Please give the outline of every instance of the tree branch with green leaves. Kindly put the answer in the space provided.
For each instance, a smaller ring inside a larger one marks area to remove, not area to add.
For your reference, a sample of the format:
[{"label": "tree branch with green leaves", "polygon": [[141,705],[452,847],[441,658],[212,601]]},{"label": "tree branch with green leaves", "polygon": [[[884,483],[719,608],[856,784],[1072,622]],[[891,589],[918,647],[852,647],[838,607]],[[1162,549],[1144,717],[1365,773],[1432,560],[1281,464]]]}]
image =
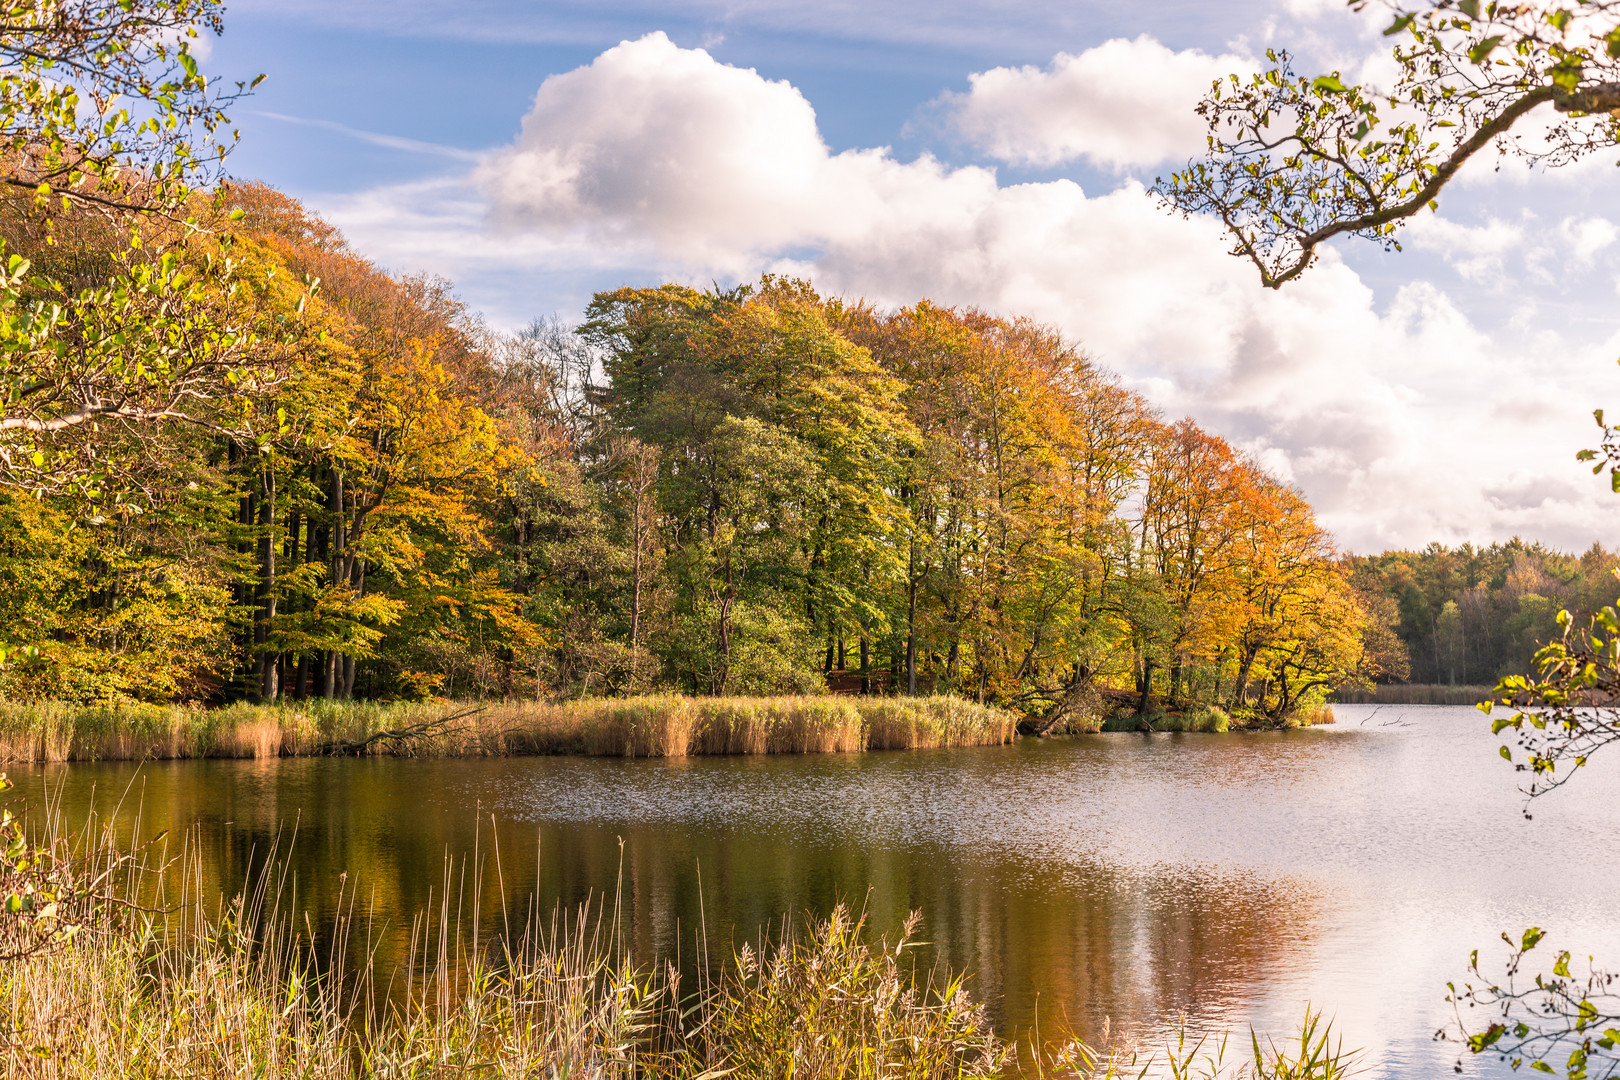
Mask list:
[{"label": "tree branch with green leaves", "polygon": [[182,207],[190,191],[217,178],[236,135],[224,110],[259,82],[234,83],[222,89],[199,70],[193,46],[200,34],[222,32],[223,0],[0,0],[0,183],[35,193],[41,209],[64,203],[114,210],[173,211]]},{"label": "tree branch with green leaves", "polygon": [[[1595,968],[1589,956],[1585,973],[1571,971],[1571,954],[1564,950],[1555,955],[1551,973],[1537,973],[1527,978],[1522,970],[1529,955],[1546,936],[1540,927],[1526,929],[1517,942],[1507,934],[1501,935],[1510,950],[1503,977],[1486,976],[1481,970],[1478,949],[1471,954],[1469,970],[1472,979],[1461,986],[1448,983],[1448,1000],[1457,1011],[1457,1025],[1468,1048],[1473,1054],[1493,1054],[1516,1070],[1528,1065],[1531,1070],[1554,1076],[1561,1072],[1570,1080],[1596,1080],[1620,1076],[1620,990],[1614,974]],[[1491,1019],[1482,1029],[1469,1034],[1470,1023],[1463,1019],[1463,1009],[1483,1009]]]},{"label": "tree branch with green leaves", "polygon": [[[1246,80],[1237,74],[1217,81],[1196,109],[1209,125],[1208,154],[1154,187],[1176,212],[1219,217],[1233,239],[1232,253],[1253,263],[1266,287],[1277,288],[1308,270],[1325,242],[1342,235],[1362,237],[1399,250],[1399,227],[1436,200],[1467,162],[1488,149],[1546,167],[1565,165],[1620,144],[1620,0],[1580,0],[1572,5],[1441,0],[1417,6],[1390,2],[1397,78],[1388,89],[1346,84],[1338,71],[1310,79],[1297,73],[1287,51],[1267,51],[1270,67]],[[1527,134],[1524,121],[1549,103],[1548,124]],[[1358,0],[1349,5],[1360,11],[1370,0]]]}]

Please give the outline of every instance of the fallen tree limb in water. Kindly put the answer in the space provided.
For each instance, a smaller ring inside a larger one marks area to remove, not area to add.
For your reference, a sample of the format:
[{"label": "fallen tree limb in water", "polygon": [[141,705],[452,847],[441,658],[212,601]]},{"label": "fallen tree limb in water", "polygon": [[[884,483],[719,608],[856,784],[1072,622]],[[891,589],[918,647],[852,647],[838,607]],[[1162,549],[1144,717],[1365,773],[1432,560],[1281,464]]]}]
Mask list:
[{"label": "fallen tree limb in water", "polygon": [[331,740],[312,749],[314,754],[324,756],[356,756],[364,754],[373,746],[380,743],[389,743],[397,754],[400,747],[408,748],[418,742],[431,739],[448,732],[450,723],[485,711],[485,706],[477,706],[401,728],[381,730],[359,740]]}]

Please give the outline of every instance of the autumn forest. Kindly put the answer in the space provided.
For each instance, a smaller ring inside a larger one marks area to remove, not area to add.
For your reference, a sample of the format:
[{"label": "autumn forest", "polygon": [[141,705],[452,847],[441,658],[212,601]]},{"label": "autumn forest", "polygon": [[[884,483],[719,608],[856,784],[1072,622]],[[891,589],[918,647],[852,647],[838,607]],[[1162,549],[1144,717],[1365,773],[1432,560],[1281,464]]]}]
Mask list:
[{"label": "autumn forest", "polygon": [[[1139,709],[1217,707],[1256,722],[1280,722],[1346,684],[1406,678],[1432,621],[1375,561],[1342,560],[1301,496],[1212,433],[1163,415],[1055,331],[1025,320],[919,302],[890,311],[783,278],[703,291],[676,284],[598,293],[579,327],[544,320],[519,333],[496,333],[456,300],[451,282],[387,275],[294,201],[262,185],[233,185],[208,202],[218,230],[169,245],[125,303],[155,305],[179,291],[217,350],[235,349],[230,393],[208,393],[206,362],[191,362],[197,388],[169,418],[101,422],[51,432],[11,457],[0,534],[0,603],[15,661],[4,669],[4,695],[23,698],[181,700],[617,695],[661,689],[700,695],[949,692],[1055,721],[1127,702]],[[89,289],[126,253],[91,213],[58,222],[50,245],[17,213],[7,241],[53,282]]]}]

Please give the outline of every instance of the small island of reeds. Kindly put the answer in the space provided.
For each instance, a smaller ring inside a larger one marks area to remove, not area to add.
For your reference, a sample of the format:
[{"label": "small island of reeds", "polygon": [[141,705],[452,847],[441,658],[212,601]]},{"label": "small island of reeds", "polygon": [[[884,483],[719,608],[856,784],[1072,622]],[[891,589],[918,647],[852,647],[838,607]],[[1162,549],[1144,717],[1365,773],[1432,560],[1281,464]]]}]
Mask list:
[{"label": "small island of reeds", "polygon": [[1017,736],[1018,714],[945,695],[911,698],[809,696],[709,698],[651,695],[554,703],[523,701],[400,703],[319,700],[270,706],[240,703],[217,708],[140,704],[0,703],[0,762],[41,762],[209,758],[265,758],[335,754],[464,757],[564,754],[637,757],[681,757],[695,755],[849,752],[1005,744]]},{"label": "small island of reeds", "polygon": [[1092,734],[1101,731],[1221,733],[1246,727],[1290,727],[1334,722],[1330,706],[1296,711],[1282,725],[1232,718],[1218,707],[1078,712],[1048,727],[1010,710],[949,695],[909,697],[844,696],[692,697],[667,694],[554,702],[524,700],[389,702],[320,699],[264,705],[241,702],[222,706],[0,701],[0,763],[341,756],[474,757],[568,755],[670,758],[693,756],[910,750],[1003,745],[1034,729],[1046,734]]}]

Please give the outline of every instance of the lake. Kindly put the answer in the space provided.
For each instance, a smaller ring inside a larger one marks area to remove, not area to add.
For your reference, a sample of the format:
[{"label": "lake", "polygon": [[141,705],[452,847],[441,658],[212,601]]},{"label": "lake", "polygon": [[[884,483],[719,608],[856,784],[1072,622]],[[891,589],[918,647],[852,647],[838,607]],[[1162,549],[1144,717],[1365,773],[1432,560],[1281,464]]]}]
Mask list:
[{"label": "lake", "polygon": [[[1408,1079],[1449,1074],[1459,1048],[1432,1039],[1451,1016],[1443,984],[1461,977],[1471,948],[1491,960],[1506,953],[1497,935],[1541,924],[1547,964],[1558,947],[1620,963],[1617,761],[1597,761],[1580,780],[1522,813],[1523,799],[1484,718],[1473,708],[1344,705],[1334,727],[1251,735],[1099,735],[966,750],[675,760],[536,758],[466,760],[304,759],[53,766],[10,770],[32,806],[55,800],[68,822],[114,813],[126,834],[188,833],[209,889],[233,891],[273,848],[291,861],[287,900],[319,927],[332,923],[343,887],[370,913],[383,963],[403,957],[412,918],[449,891],[469,925],[476,906],[482,936],[527,912],[619,893],[624,927],[639,958],[680,955],[689,968],[705,933],[712,960],[766,926],[825,912],[841,899],[866,910],[876,933],[892,935],[911,908],[923,911],[927,957],[965,971],[1004,1036],[1053,1035],[1065,1026],[1094,1039],[1103,1027],[1151,1050],[1181,1015],[1193,1029],[1288,1033],[1310,1003],[1325,1010],[1350,1045],[1365,1047],[1366,1076]],[[1495,1075],[1499,1068],[1469,1060],[1469,1075]]]}]

